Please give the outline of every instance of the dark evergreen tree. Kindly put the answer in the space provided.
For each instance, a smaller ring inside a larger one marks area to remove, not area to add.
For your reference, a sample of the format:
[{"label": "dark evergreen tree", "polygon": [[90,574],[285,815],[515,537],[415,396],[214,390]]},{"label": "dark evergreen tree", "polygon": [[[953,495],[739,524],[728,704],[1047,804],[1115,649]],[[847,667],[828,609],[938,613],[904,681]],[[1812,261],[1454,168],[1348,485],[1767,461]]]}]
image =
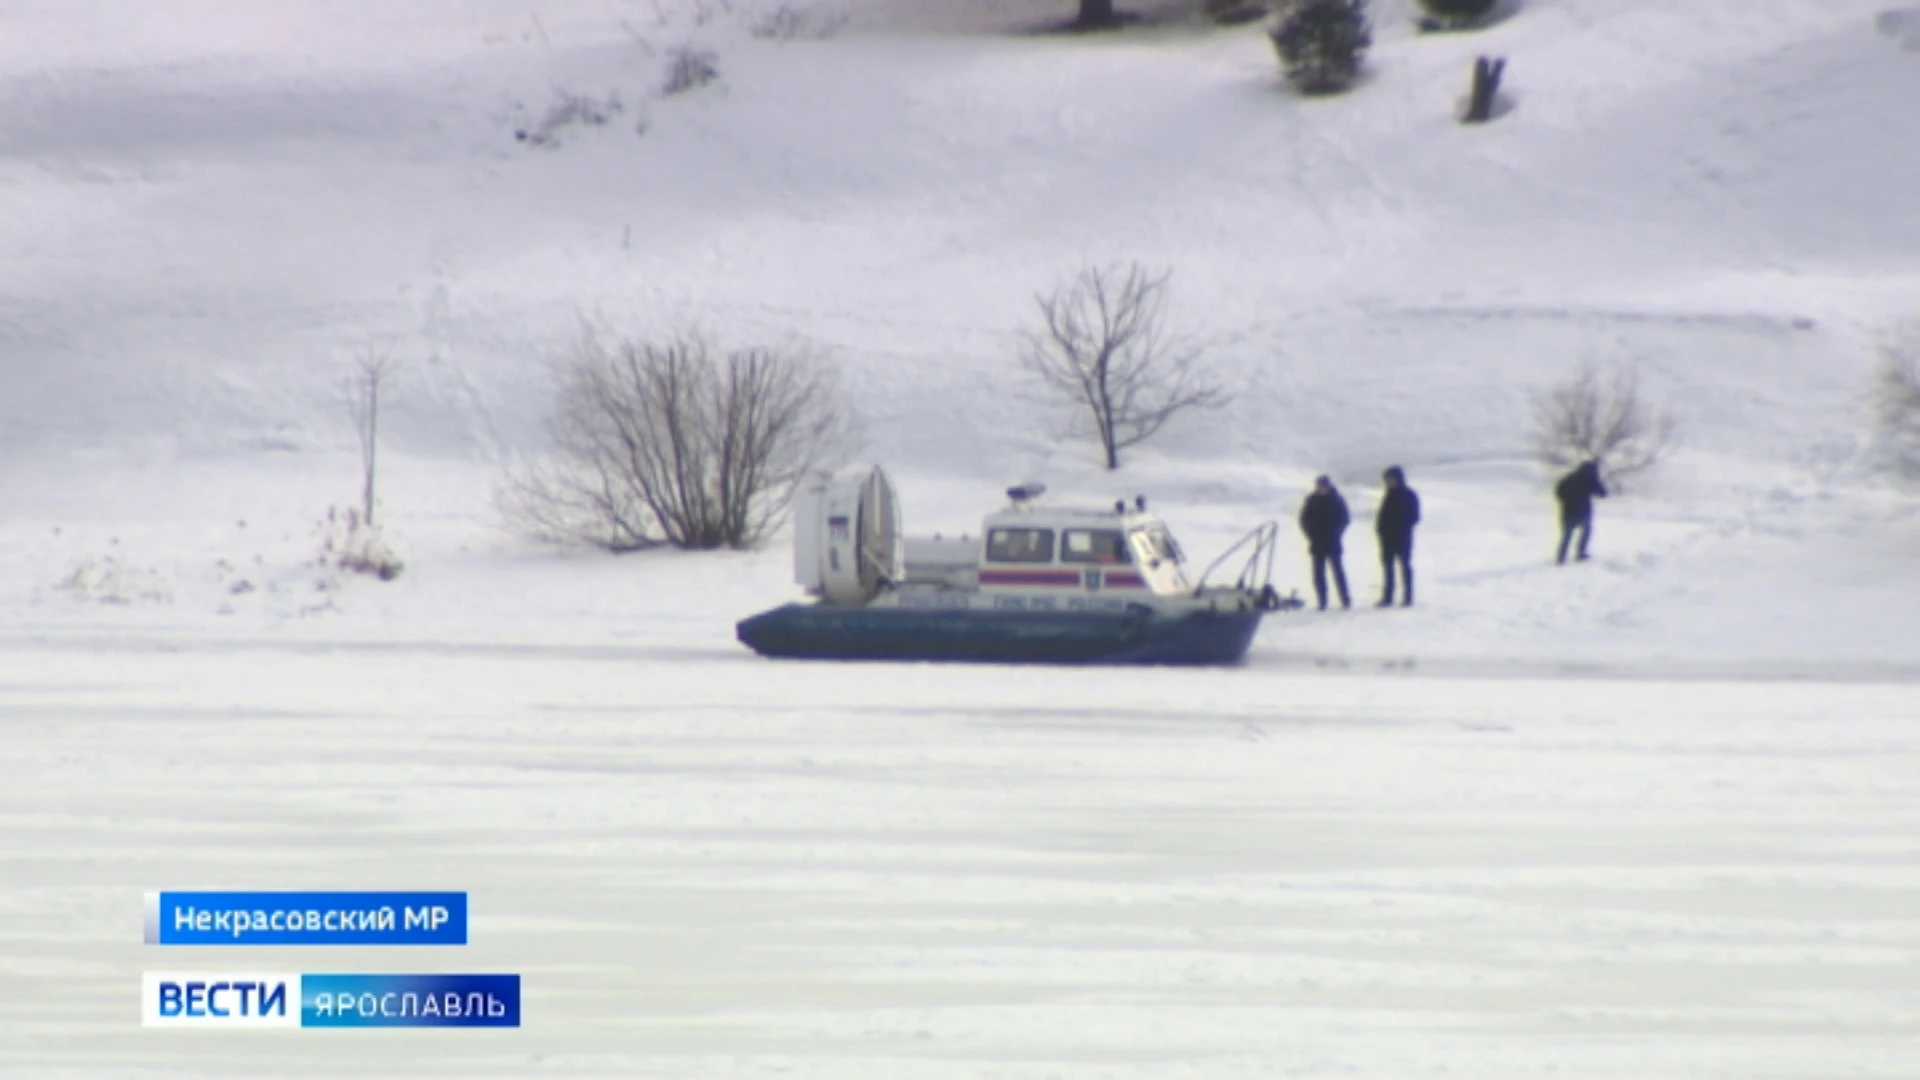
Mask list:
[{"label": "dark evergreen tree", "polygon": [[1118,25],[1119,17],[1115,10],[1114,0],[1079,0],[1079,13],[1072,26],[1081,29],[1091,29],[1108,28]]},{"label": "dark evergreen tree", "polygon": [[1371,43],[1370,25],[1366,12],[1366,0],[1293,0],[1277,11],[1269,33],[1287,79],[1303,92],[1315,94],[1334,93],[1346,89],[1356,76],[1365,52]]}]

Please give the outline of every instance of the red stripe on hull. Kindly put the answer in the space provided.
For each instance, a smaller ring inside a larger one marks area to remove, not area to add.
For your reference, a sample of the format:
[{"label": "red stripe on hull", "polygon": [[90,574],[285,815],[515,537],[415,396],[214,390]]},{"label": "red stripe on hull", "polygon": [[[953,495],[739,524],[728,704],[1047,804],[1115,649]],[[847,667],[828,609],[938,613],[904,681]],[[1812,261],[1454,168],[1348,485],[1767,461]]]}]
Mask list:
[{"label": "red stripe on hull", "polygon": [[[1071,588],[1083,588],[1086,584],[1083,572],[1054,570],[1000,570],[981,570],[977,579],[982,586]],[[1137,572],[1104,572],[1102,580],[1105,589],[1144,589],[1148,585]]]},{"label": "red stripe on hull", "polygon": [[1040,587],[1078,587],[1083,584],[1079,572],[1034,570],[1030,571],[1010,570],[982,570],[977,577],[981,585]]}]

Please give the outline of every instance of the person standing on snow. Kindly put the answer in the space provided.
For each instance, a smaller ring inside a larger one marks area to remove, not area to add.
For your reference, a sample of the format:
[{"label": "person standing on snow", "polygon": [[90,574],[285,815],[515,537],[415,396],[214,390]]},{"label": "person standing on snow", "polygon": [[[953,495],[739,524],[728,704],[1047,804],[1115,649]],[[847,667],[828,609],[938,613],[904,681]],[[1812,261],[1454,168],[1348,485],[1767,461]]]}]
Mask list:
[{"label": "person standing on snow", "polygon": [[1404,585],[1403,606],[1411,606],[1414,601],[1414,582],[1411,560],[1413,532],[1420,519],[1420,506],[1417,493],[1406,485],[1403,470],[1398,465],[1387,468],[1383,474],[1384,490],[1376,521],[1384,577],[1383,596],[1377,607],[1390,607],[1394,603],[1396,562],[1400,568]]},{"label": "person standing on snow", "polygon": [[1308,540],[1312,566],[1312,580],[1320,611],[1328,607],[1327,572],[1330,567],[1342,607],[1351,608],[1348,586],[1342,563],[1342,536],[1350,521],[1347,504],[1328,477],[1323,475],[1316,479],[1314,490],[1304,500],[1299,519],[1300,526]]},{"label": "person standing on snow", "polygon": [[1570,542],[1576,528],[1580,534],[1577,552],[1577,560],[1588,560],[1588,547],[1590,538],[1594,497],[1604,498],[1609,495],[1601,477],[1597,460],[1587,460],[1560,480],[1554,488],[1560,511],[1561,533],[1556,562],[1563,565],[1566,561]]}]

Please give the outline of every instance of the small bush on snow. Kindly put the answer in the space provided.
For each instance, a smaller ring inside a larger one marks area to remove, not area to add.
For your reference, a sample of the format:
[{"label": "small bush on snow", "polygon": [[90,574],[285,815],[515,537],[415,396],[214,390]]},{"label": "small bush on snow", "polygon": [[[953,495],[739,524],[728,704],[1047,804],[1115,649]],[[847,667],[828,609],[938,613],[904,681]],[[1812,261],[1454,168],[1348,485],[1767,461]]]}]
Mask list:
[{"label": "small bush on snow", "polygon": [[1888,347],[1883,349],[1881,362],[1875,373],[1872,398],[1876,424],[1876,435],[1886,464],[1900,474],[1909,477],[1920,477],[1920,350],[1913,347]]},{"label": "small bush on snow", "polygon": [[1881,34],[1898,42],[1904,51],[1920,53],[1920,6],[1885,10],[1876,15],[1876,27]]},{"label": "small bush on snow", "polygon": [[79,598],[105,604],[130,605],[141,603],[169,604],[173,601],[173,591],[169,583],[154,570],[129,566],[112,556],[85,560],[75,565],[57,587]]},{"label": "small bush on snow", "polygon": [[324,569],[372,575],[383,581],[392,581],[404,568],[404,563],[383,538],[379,528],[366,521],[357,507],[343,511],[336,507],[331,507],[316,529],[319,545],[316,565]]},{"label": "small bush on snow", "polygon": [[1349,87],[1358,73],[1364,55],[1372,41],[1365,0],[1288,0],[1276,11],[1268,32],[1286,77],[1301,92],[1311,94],[1337,93]]},{"label": "small bush on snow", "polygon": [[668,55],[668,70],[661,89],[663,95],[672,96],[697,88],[715,80],[719,77],[716,54],[709,50],[700,49],[690,45],[682,45],[672,50]]},{"label": "small bush on snow", "polygon": [[623,111],[618,94],[610,94],[605,101],[598,101],[584,95],[556,89],[556,97],[539,123],[530,129],[516,130],[515,135],[518,140],[539,146],[558,146],[558,133],[568,127],[577,125],[602,126]]},{"label": "small bush on snow", "polygon": [[785,41],[803,38],[824,39],[832,36],[848,22],[849,17],[843,13],[821,14],[800,10],[790,5],[783,4],[754,22],[751,31],[756,38]]}]

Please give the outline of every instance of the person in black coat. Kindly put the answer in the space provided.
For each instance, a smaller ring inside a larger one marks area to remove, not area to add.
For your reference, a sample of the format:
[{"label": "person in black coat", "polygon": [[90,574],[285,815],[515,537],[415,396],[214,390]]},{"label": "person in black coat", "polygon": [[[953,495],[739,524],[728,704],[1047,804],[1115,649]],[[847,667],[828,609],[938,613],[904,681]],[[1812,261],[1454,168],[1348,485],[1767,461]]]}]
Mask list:
[{"label": "person in black coat", "polygon": [[1578,560],[1587,560],[1593,512],[1593,499],[1607,497],[1608,493],[1602,480],[1597,461],[1588,460],[1562,478],[1556,486],[1555,493],[1560,509],[1561,535],[1557,555],[1557,563],[1564,564],[1573,534],[1578,529],[1580,536],[1577,551]]},{"label": "person in black coat", "polygon": [[1342,563],[1342,537],[1350,521],[1347,504],[1328,477],[1323,475],[1316,479],[1313,492],[1305,498],[1299,518],[1300,526],[1308,540],[1312,566],[1312,579],[1320,611],[1328,607],[1327,572],[1330,567],[1342,607],[1351,608],[1348,586]]},{"label": "person in black coat", "polygon": [[1420,519],[1420,506],[1417,493],[1406,485],[1403,471],[1398,465],[1387,468],[1383,474],[1384,490],[1376,521],[1384,578],[1383,596],[1377,607],[1392,607],[1395,594],[1395,566],[1399,567],[1404,585],[1403,605],[1412,606],[1414,598],[1414,582],[1411,560],[1413,532]]}]

